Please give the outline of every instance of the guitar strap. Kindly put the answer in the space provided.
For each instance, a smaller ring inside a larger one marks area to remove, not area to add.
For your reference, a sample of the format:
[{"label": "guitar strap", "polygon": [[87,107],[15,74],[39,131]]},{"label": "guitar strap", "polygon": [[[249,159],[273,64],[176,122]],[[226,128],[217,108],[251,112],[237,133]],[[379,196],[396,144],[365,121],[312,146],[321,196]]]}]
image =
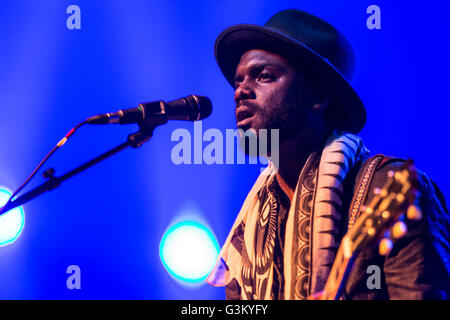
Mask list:
[{"label": "guitar strap", "polygon": [[357,191],[355,192],[350,205],[349,216],[347,231],[350,231],[353,227],[355,223],[361,212],[361,208],[367,197],[368,192],[376,169],[380,167],[389,161],[395,158],[379,154],[368,158],[362,165],[357,177],[356,181],[359,182],[358,186],[353,190]]}]

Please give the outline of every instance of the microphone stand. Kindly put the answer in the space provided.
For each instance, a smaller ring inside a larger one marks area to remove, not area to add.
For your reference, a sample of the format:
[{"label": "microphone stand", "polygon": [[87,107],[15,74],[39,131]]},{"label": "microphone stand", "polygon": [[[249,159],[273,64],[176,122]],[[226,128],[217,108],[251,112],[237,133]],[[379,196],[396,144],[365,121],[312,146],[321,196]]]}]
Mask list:
[{"label": "microphone stand", "polygon": [[28,202],[44,193],[52,190],[60,186],[62,182],[91,167],[100,162],[125,149],[128,147],[138,148],[152,137],[154,129],[159,125],[167,122],[167,117],[161,116],[139,124],[140,130],[132,134],[130,134],[125,142],[110,150],[87,162],[59,177],[54,175],[55,171],[53,168],[47,169],[43,174],[44,178],[48,179],[44,183],[12,201],[8,204],[0,208],[0,216],[5,213]]}]

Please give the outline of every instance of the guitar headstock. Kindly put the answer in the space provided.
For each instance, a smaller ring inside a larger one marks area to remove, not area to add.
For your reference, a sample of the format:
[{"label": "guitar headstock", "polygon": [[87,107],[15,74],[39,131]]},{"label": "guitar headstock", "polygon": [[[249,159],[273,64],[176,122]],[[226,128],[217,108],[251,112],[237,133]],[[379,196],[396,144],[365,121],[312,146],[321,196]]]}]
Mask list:
[{"label": "guitar headstock", "polygon": [[408,160],[397,171],[389,171],[385,185],[380,189],[374,190],[375,195],[369,204],[362,209],[362,213],[344,241],[344,256],[348,256],[366,247],[375,245],[379,242],[379,250],[380,254],[384,255],[388,254],[392,247],[392,239],[399,239],[408,231],[404,222],[405,216],[411,220],[420,220],[422,216],[420,209],[414,204],[418,195],[418,188],[417,173],[414,165],[412,161]]},{"label": "guitar headstock", "polygon": [[365,248],[378,245],[380,254],[385,255],[389,253],[393,245],[392,239],[398,239],[405,235],[407,231],[404,221],[406,217],[411,220],[419,220],[423,217],[420,209],[415,204],[419,195],[418,187],[417,172],[412,161],[408,160],[397,171],[389,171],[384,186],[380,189],[374,190],[374,195],[367,206],[362,208],[362,213],[350,231],[346,233],[342,240],[323,291],[310,295],[309,299],[321,300],[340,299],[346,279],[350,273],[354,258],[358,252]]}]

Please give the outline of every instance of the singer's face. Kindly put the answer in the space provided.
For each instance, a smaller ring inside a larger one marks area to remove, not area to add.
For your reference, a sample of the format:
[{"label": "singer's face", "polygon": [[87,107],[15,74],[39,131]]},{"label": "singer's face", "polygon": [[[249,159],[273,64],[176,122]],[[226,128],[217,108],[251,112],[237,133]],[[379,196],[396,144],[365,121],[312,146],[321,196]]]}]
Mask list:
[{"label": "singer's face", "polygon": [[303,79],[294,66],[289,63],[286,59],[276,54],[261,50],[250,50],[243,54],[237,67],[235,77],[235,94],[237,127],[244,130],[253,129],[258,133],[260,129],[280,129],[280,142],[300,131],[304,125],[305,118]]}]

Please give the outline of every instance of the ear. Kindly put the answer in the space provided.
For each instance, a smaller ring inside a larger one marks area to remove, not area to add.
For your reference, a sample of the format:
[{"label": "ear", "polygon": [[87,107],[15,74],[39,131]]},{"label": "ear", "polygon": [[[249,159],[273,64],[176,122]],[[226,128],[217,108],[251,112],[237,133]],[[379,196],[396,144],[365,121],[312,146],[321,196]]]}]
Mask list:
[{"label": "ear", "polygon": [[325,109],[327,106],[321,103],[317,103],[313,105],[312,109],[313,111],[317,111]]},{"label": "ear", "polygon": [[321,99],[320,103],[317,103],[313,105],[312,110],[314,111],[318,111],[323,110],[328,108],[330,100],[328,96],[326,96]]}]

